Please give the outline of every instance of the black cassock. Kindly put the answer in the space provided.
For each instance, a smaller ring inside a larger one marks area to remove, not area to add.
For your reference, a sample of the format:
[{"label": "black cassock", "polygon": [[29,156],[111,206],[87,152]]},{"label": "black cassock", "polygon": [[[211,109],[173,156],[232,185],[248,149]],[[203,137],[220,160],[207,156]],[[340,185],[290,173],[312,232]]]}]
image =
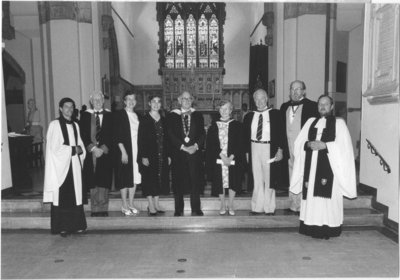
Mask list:
[{"label": "black cassock", "polygon": [[[306,98],[303,98],[299,103],[303,105],[301,115],[301,128],[302,128],[308,119],[312,117],[318,118],[319,116],[318,107],[317,102],[312,101]],[[281,115],[283,120],[283,129],[285,136],[285,137],[288,142],[286,123],[287,125],[286,116],[288,108],[292,105],[290,100],[281,105],[280,110]],[[288,160],[287,162],[286,160],[282,162],[282,170],[288,170]],[[289,173],[288,173],[283,172],[281,176],[289,176]],[[287,143],[288,145],[289,147],[289,143]]]},{"label": "black cassock", "polygon": [[[113,130],[113,137],[114,157],[115,163],[114,167],[115,177],[115,187],[119,190],[123,188],[130,188],[134,186],[133,161],[132,149],[131,132],[129,119],[128,114],[125,109],[117,111],[114,115]],[[121,152],[118,143],[122,143],[124,146],[128,156],[128,164],[122,164],[121,159]],[[141,119],[138,113],[139,125]]]},{"label": "black cassock", "polygon": [[[283,121],[279,110],[273,109],[269,111],[270,129],[270,154],[271,158],[274,157],[278,149],[281,148],[283,153],[283,159],[280,161],[271,163],[270,168],[270,189],[280,189],[287,190],[289,186],[288,170],[287,168],[288,150],[287,139],[285,139],[285,134],[284,130]],[[254,112],[250,112],[246,114],[243,123],[243,129],[244,145],[245,153],[249,153],[249,177],[253,178],[251,167],[251,126],[254,115]],[[284,167],[286,162],[286,169]],[[253,189],[253,186],[250,187]],[[251,184],[253,183],[251,180]]]},{"label": "black cassock", "polygon": [[[157,196],[161,194],[166,195],[170,194],[169,180],[168,151],[169,151],[166,119],[162,117],[156,122],[148,113],[140,120],[138,135],[138,155],[139,169],[142,176],[142,190],[144,196]],[[148,158],[149,162],[149,166],[144,166],[141,162],[143,158]]]},{"label": "black cassock", "polygon": [[83,173],[83,183],[86,188],[100,187],[110,189],[112,181],[112,130],[113,122],[112,113],[107,111],[103,110],[103,116],[100,133],[97,146],[99,147],[106,146],[108,150],[107,154],[105,153],[100,157],[96,159],[96,168],[94,171],[94,165],[92,153],[89,152],[93,148],[95,139],[92,139],[92,132],[96,133],[95,115],[88,112],[82,113],[80,121],[80,128],[82,140],[87,150],[87,155],[84,162]]},{"label": "black cassock", "polygon": [[[229,166],[229,188],[237,192],[241,189],[241,185],[245,161],[242,132],[242,124],[236,120],[232,120],[229,124],[228,133],[228,140],[227,157],[234,155],[235,165]],[[217,196],[223,193],[222,174],[221,164],[216,163],[217,159],[220,159],[220,152],[221,152],[219,136],[219,130],[216,122],[213,122],[207,132],[206,149],[206,161],[205,161],[208,180],[212,180],[212,195]]]},{"label": "black cassock", "polygon": [[[187,143],[184,141],[185,137],[183,126],[183,121],[181,115],[172,111],[167,116],[167,120],[168,134],[171,145],[170,153],[172,158],[172,163],[171,167],[172,175],[172,189],[175,195],[175,210],[178,212],[183,212],[183,194],[191,194],[191,201],[192,211],[200,211],[200,193],[204,186],[204,175],[203,154],[202,152],[205,140],[204,120],[202,114],[196,111],[192,112],[188,137],[191,140]],[[182,145],[187,146],[194,145],[196,142],[199,148],[194,154],[190,155],[180,149]]]}]

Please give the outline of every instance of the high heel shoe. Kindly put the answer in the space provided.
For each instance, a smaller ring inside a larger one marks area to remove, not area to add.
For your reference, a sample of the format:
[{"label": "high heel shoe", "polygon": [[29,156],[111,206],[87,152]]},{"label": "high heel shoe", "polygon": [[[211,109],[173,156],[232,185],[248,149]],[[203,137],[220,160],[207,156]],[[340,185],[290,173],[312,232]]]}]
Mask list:
[{"label": "high heel shoe", "polygon": [[148,215],[151,216],[156,216],[158,211],[154,212],[151,212],[149,208],[150,207],[147,207]]},{"label": "high heel shoe", "polygon": [[130,216],[134,214],[130,211],[130,210],[123,207],[122,206],[121,211],[125,216]]},{"label": "high heel shoe", "polygon": [[130,207],[128,207],[130,211],[134,214],[138,214],[139,212],[139,210],[134,207],[128,206]]}]

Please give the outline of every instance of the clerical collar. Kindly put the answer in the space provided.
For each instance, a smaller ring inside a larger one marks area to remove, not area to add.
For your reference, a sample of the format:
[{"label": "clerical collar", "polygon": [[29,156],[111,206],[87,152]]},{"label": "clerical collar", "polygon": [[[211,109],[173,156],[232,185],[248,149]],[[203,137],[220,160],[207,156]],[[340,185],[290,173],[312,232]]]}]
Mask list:
[{"label": "clerical collar", "polygon": [[268,107],[267,105],[264,109],[260,110],[256,110],[256,112],[261,113],[262,113],[270,109],[269,105]]},{"label": "clerical collar", "polygon": [[73,123],[72,119],[70,120],[66,119],[62,114],[59,118],[59,120],[68,124],[72,124]]}]

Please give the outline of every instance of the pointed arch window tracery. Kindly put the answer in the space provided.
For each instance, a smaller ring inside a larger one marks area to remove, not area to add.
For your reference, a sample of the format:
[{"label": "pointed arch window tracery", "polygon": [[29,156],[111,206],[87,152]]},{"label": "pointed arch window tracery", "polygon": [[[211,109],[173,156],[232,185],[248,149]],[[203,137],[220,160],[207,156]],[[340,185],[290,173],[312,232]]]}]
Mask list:
[{"label": "pointed arch window tracery", "polygon": [[202,3],[190,2],[192,3],[178,2],[162,2],[157,4],[157,18],[159,22],[160,30],[159,56],[160,68],[177,69],[210,68],[223,68],[224,62],[223,27],[225,19],[225,4],[209,2]]}]

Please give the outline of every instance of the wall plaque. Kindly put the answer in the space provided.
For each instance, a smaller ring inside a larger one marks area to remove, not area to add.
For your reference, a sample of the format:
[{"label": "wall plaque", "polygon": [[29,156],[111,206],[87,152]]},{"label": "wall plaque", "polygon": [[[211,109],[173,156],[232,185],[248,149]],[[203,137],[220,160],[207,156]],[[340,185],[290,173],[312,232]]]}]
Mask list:
[{"label": "wall plaque", "polygon": [[367,4],[365,11],[364,42],[364,55],[363,60],[364,64],[363,81],[363,96],[372,104],[378,104],[390,102],[398,102],[399,98],[399,9],[399,5],[389,4]]}]

